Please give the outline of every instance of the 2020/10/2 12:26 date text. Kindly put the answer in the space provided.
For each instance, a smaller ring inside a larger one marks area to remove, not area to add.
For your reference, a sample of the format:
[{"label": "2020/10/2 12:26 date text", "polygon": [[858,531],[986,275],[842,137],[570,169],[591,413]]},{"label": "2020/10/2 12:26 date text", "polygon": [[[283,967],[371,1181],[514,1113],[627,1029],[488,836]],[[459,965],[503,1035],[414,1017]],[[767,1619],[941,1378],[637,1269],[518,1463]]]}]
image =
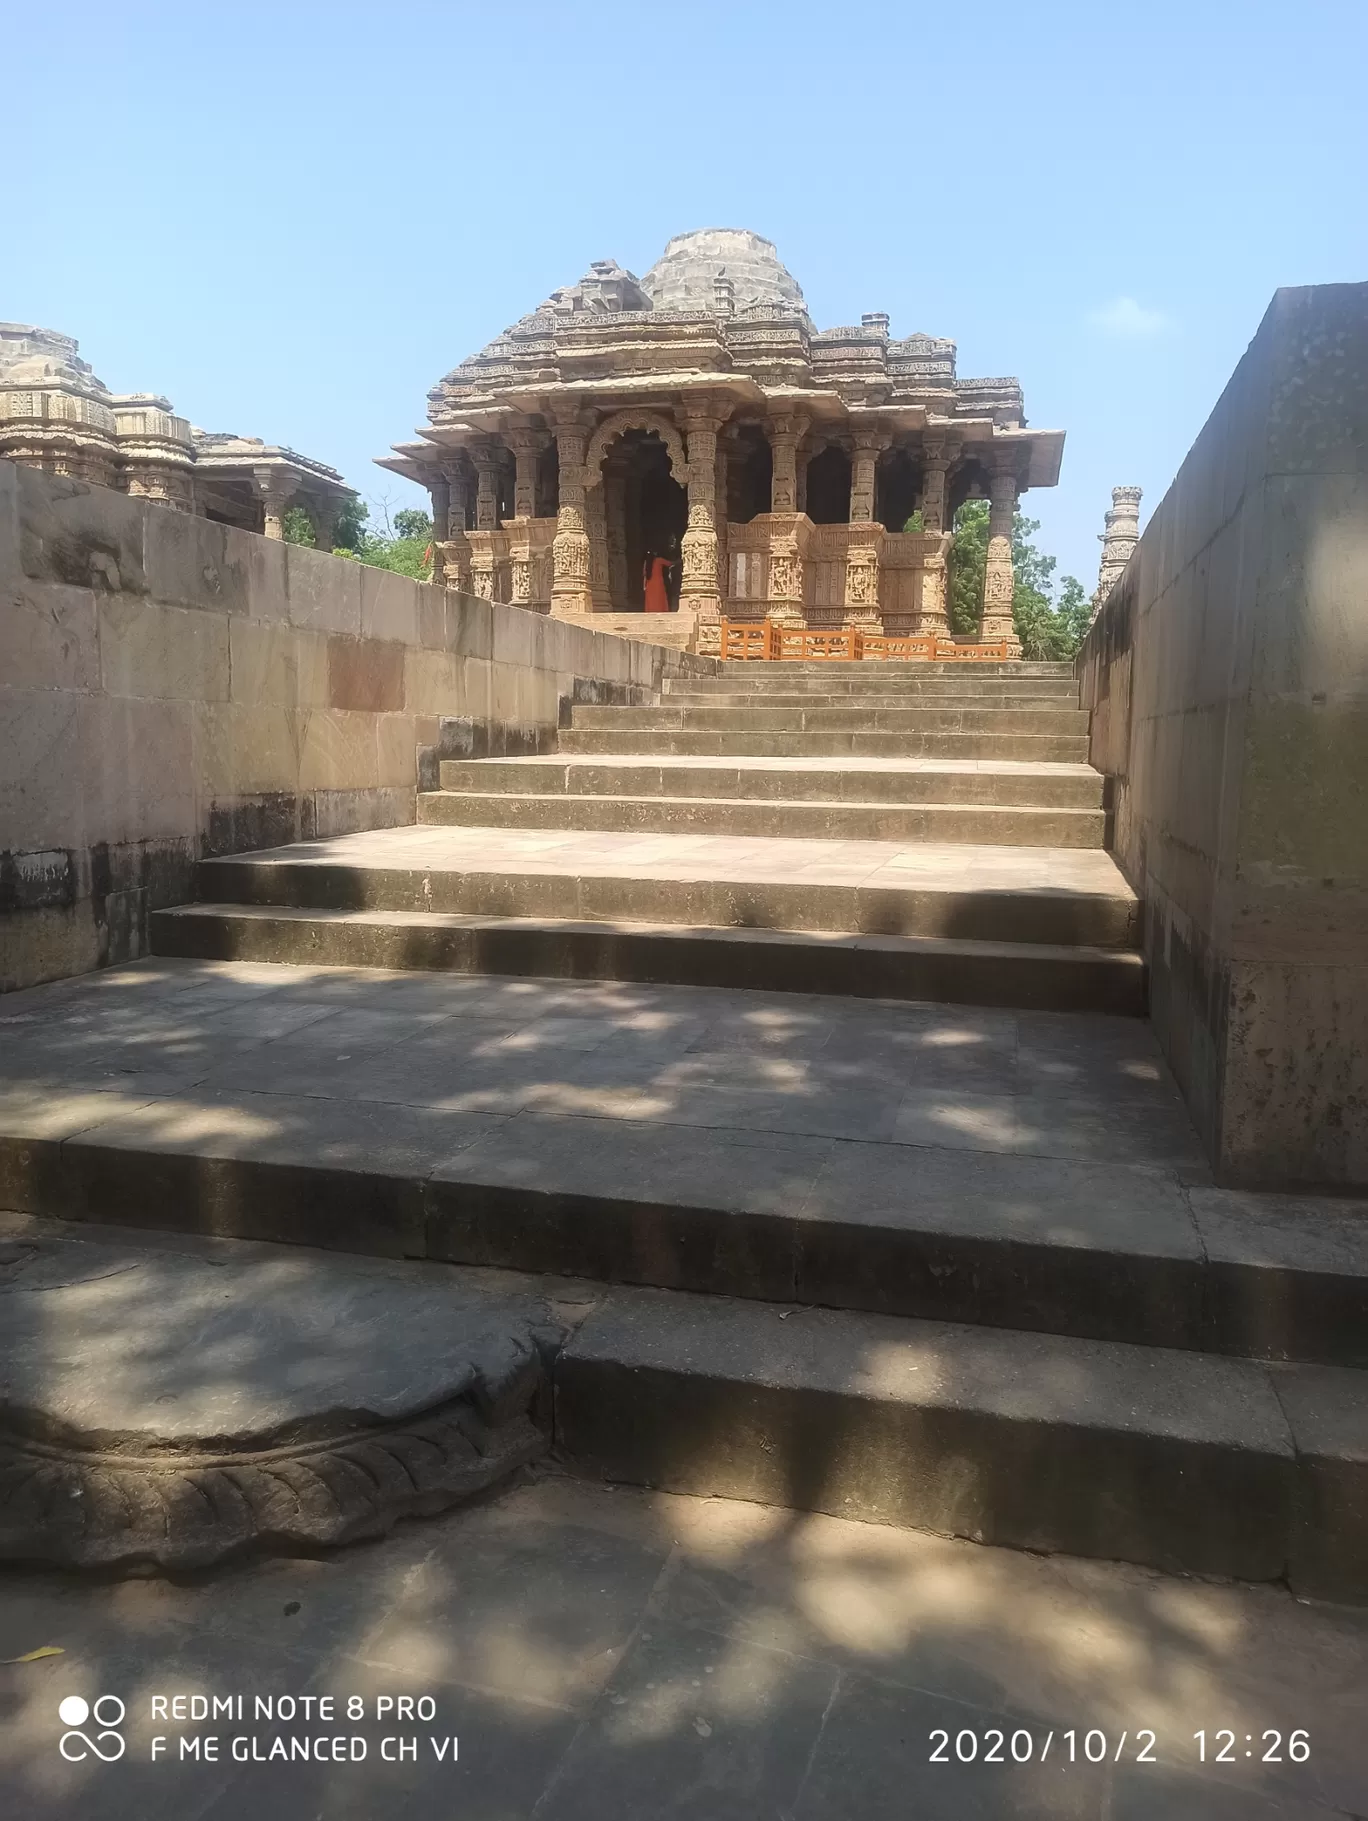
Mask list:
[{"label": "2020/10/2 12:26 date text", "polygon": [[[1051,1730],[1041,1736],[1023,1727],[1010,1732],[993,1727],[980,1732],[966,1728],[954,1733],[941,1728],[929,1733],[930,1763],[997,1764],[1038,1762],[1091,1763],[1131,1761],[1139,1763],[1159,1763],[1158,1736],[1152,1729],[1125,1730],[1117,1737],[1096,1728]],[[1270,1729],[1258,1734],[1239,1735],[1228,1728],[1210,1732],[1202,1729],[1191,1735],[1200,1763],[1236,1763],[1243,1757],[1267,1763],[1305,1763],[1310,1757],[1309,1732],[1299,1728],[1287,1734]]]}]

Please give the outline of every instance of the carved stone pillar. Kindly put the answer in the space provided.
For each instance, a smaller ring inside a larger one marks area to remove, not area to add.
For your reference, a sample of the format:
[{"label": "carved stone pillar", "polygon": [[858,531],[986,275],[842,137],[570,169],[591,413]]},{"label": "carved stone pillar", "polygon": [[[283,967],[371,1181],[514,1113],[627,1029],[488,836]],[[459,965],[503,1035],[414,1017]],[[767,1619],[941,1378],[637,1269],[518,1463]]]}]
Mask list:
[{"label": "carved stone pillar", "polygon": [[284,517],[290,502],[297,492],[299,481],[297,475],[283,474],[269,468],[258,468],[253,471],[253,486],[264,507],[264,535],[275,541],[284,541]]},{"label": "carved stone pillar", "polygon": [[590,547],[585,520],[586,477],[583,464],[589,431],[575,418],[558,418],[555,431],[559,462],[559,499],[556,534],[552,547],[553,578],[552,589],[552,613],[560,616],[592,612],[590,588]]},{"label": "carved stone pillar", "polygon": [[808,419],[800,414],[782,414],[770,420],[770,439],[772,454],[772,479],[771,512],[775,514],[795,514],[798,510],[797,449],[808,427]]},{"label": "carved stone pillar", "polygon": [[449,479],[445,473],[439,471],[430,474],[427,484],[432,510],[434,552],[441,543],[447,542],[450,532],[450,505],[451,491]]},{"label": "carved stone pillar", "polygon": [[804,606],[804,573],[802,557],[795,538],[781,535],[775,538],[771,546],[769,561],[769,597],[765,618],[778,624],[802,627],[806,625]]},{"label": "carved stone pillar", "polygon": [[889,440],[885,434],[868,430],[861,430],[856,433],[852,469],[849,519],[852,524],[873,523],[875,518],[876,473],[878,456]]},{"label": "carved stone pillar", "polygon": [[950,456],[944,437],[927,436],[924,441],[924,465],[921,507],[923,530],[927,533],[939,534],[945,531],[945,499],[946,479]]},{"label": "carved stone pillar", "polygon": [[989,531],[985,576],[981,637],[984,642],[1006,641],[1010,658],[1019,657],[1022,650],[1013,625],[1012,608],[1014,581],[1011,542],[1018,487],[1015,467],[1004,462],[995,467],[991,481]]},{"label": "carved stone pillar", "polygon": [[1139,508],[1143,490],[1137,486],[1120,486],[1112,489],[1112,506],[1105,515],[1105,531],[1102,537],[1103,549],[1100,563],[1098,584],[1092,602],[1093,619],[1125,571],[1139,538]]},{"label": "carved stone pillar", "polygon": [[627,558],[627,522],[625,477],[620,466],[609,460],[604,467],[603,485],[606,526],[609,595],[612,606],[617,610],[627,610],[630,593]]},{"label": "carved stone pillar", "polygon": [[701,404],[687,409],[685,419],[688,447],[688,526],[682,545],[681,606],[693,609],[701,617],[711,619],[720,615],[717,507],[717,466],[718,434],[725,419],[716,408]]},{"label": "carved stone pillar", "polygon": [[514,516],[518,518],[534,518],[536,513],[537,474],[540,455],[548,440],[545,433],[529,428],[516,428],[509,432],[506,439],[514,454],[515,461]]},{"label": "carved stone pillar", "polygon": [[491,443],[475,445],[473,452],[478,480],[476,504],[475,527],[476,531],[493,531],[498,529],[498,447]]},{"label": "carved stone pillar", "polygon": [[852,528],[851,541],[847,548],[843,623],[871,632],[882,632],[879,590],[883,528],[875,523]]},{"label": "carved stone pillar", "polygon": [[946,639],[951,637],[948,619],[948,565],[947,558],[951,540],[946,533],[925,538],[925,553],[919,575],[915,611],[910,629],[914,634]]},{"label": "carved stone pillar", "polygon": [[589,545],[589,583],[593,612],[605,612],[612,608],[610,585],[607,518],[604,481],[600,479],[599,484],[587,487],[585,498],[585,527]]},{"label": "carved stone pillar", "polygon": [[513,521],[508,533],[509,581],[509,598],[512,604],[531,610],[535,607],[533,580],[533,553],[531,543],[532,520],[529,516],[518,515]]}]

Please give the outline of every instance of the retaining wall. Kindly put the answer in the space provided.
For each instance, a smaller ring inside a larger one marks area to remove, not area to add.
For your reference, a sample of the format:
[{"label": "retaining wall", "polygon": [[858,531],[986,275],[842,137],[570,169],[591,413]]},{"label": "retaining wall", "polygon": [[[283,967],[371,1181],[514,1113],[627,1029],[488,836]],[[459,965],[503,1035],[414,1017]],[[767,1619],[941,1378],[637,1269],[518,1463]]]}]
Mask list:
[{"label": "retaining wall", "polygon": [[414,820],[418,783],[435,786],[437,759],[548,751],[572,701],[654,702],[665,674],[713,671],[714,661],[585,629],[171,511],[104,489],[0,461],[0,988],[62,977],[144,952],[148,911],[190,898],[193,865],[201,857]]},{"label": "retaining wall", "polygon": [[1343,1186],[1368,1184],[1368,284],[1280,291],[1089,635],[1079,659],[1085,706],[1092,708],[1092,761],[1112,778],[1116,857],[1143,898],[1153,1021],[1222,1180],[1259,1185]]}]

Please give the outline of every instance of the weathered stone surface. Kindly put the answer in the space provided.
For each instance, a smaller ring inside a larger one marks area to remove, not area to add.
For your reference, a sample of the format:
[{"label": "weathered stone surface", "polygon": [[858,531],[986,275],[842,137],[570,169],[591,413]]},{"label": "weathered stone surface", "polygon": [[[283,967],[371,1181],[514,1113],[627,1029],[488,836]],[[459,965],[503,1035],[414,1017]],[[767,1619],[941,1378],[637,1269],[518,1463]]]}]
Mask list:
[{"label": "weathered stone surface", "polygon": [[386,1532],[401,1516],[433,1512],[483,1490],[544,1450],[547,1438],[532,1419],[541,1376],[536,1334],[522,1309],[435,1288],[348,1276],[309,1260],[227,1264],[178,1254],[37,1240],[0,1243],[0,1370],[7,1392],[0,1432],[0,1556],[85,1568],[198,1568],[249,1550],[330,1546]]},{"label": "weathered stone surface", "polygon": [[121,597],[104,605],[100,617],[101,686],[109,696],[172,699],[209,703],[227,701],[229,694],[229,621],[226,615],[162,606],[152,601]]},{"label": "weathered stone surface", "polygon": [[99,687],[99,655],[95,596],[92,590],[51,584],[38,588],[18,577],[0,597],[0,675],[8,688],[87,690]]},{"label": "weathered stone surface", "polygon": [[329,703],[336,709],[381,712],[398,710],[404,706],[405,647],[396,642],[371,638],[357,639],[334,636],[328,642]]},{"label": "weathered stone surface", "polygon": [[1092,710],[1091,759],[1112,778],[1117,858],[1144,897],[1154,1021],[1219,1174],[1229,1182],[1270,1189],[1368,1183],[1368,1113],[1363,945],[1368,903],[1368,854],[1362,806],[1368,786],[1363,605],[1368,579],[1368,285],[1329,285],[1281,291],[1097,618],[1081,656],[1084,705]]}]

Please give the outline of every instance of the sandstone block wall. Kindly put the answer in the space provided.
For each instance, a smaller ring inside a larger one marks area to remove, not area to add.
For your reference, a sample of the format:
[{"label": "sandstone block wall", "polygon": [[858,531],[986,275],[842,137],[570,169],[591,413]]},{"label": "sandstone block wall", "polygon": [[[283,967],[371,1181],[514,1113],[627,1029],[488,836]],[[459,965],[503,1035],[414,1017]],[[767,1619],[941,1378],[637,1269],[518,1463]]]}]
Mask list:
[{"label": "sandstone block wall", "polygon": [[1144,898],[1153,1021],[1223,1180],[1259,1185],[1360,1186],[1368,1182],[1368,284],[1281,290],[1091,631],[1080,657],[1084,704],[1093,708],[1092,760],[1113,778],[1116,857]]},{"label": "sandstone block wall", "polygon": [[586,630],[147,504],[116,492],[0,462],[0,989],[68,975],[143,952],[148,910],[190,898],[193,864],[202,856],[414,820],[418,783],[435,784],[438,758],[547,751],[572,701],[652,702],[666,673],[714,668],[713,661]]}]

